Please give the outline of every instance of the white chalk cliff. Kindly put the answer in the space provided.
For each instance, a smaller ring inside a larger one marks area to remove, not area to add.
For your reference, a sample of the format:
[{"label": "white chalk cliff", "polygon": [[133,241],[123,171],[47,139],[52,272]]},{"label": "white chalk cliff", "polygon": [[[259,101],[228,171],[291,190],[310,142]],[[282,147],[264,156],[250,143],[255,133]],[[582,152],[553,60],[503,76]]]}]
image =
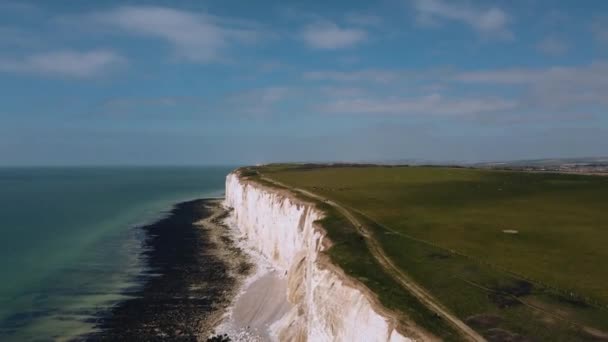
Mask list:
[{"label": "white chalk cliff", "polygon": [[239,230],[249,241],[250,245],[267,258],[274,268],[287,277],[287,298],[294,306],[278,320],[269,327],[272,340],[288,341],[413,341],[398,332],[391,319],[381,313],[378,305],[374,305],[370,293],[329,263],[320,253],[329,246],[324,229],[314,222],[324,215],[311,204],[300,201],[286,191],[272,189],[253,182],[241,179],[237,174],[231,172],[226,181],[226,205],[234,209],[233,215]]}]

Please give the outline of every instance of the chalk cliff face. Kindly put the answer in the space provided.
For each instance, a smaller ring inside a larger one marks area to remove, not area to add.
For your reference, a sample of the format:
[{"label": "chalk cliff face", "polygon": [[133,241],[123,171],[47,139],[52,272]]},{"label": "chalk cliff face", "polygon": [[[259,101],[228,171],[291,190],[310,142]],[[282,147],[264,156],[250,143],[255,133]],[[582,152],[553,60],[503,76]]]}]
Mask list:
[{"label": "chalk cliff face", "polygon": [[264,255],[275,268],[287,277],[287,299],[295,306],[280,319],[270,326],[270,334],[274,340],[292,341],[412,341],[396,331],[390,320],[377,312],[366,294],[356,286],[335,267],[323,263],[320,254],[328,245],[324,230],[313,222],[322,217],[322,213],[311,205],[300,201],[284,191],[267,188],[256,183],[243,180],[235,173],[231,173],[226,179],[226,204],[234,209],[234,216],[238,228],[249,241],[250,245]]}]

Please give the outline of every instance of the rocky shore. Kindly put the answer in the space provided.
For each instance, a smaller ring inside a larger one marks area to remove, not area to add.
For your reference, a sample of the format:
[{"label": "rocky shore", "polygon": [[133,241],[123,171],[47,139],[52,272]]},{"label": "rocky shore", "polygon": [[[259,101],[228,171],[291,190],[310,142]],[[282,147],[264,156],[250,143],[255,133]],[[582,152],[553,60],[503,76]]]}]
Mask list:
[{"label": "rocky shore", "polygon": [[189,341],[206,340],[211,334],[234,297],[240,280],[249,273],[251,267],[245,255],[236,247],[229,231],[222,223],[229,212],[221,206],[221,199],[187,201],[176,205],[166,217],[152,224],[142,227],[146,234],[144,245],[148,269],[142,277],[142,285],[131,298],[116,305],[110,312],[103,315],[97,320],[98,332],[82,339],[96,341],[174,340]]}]

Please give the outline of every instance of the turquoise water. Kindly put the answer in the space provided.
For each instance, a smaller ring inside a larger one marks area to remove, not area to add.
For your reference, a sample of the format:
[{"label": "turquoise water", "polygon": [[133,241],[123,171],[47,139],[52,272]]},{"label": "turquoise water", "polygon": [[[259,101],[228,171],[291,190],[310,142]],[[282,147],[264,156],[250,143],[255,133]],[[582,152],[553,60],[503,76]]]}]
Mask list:
[{"label": "turquoise water", "polygon": [[225,177],[232,167],[196,168],[0,168],[0,340],[64,339],[88,332],[93,328],[94,315],[120,300],[137,284],[135,280],[145,266],[140,257],[142,232],[134,227],[157,219],[175,203],[188,199],[223,196]]}]

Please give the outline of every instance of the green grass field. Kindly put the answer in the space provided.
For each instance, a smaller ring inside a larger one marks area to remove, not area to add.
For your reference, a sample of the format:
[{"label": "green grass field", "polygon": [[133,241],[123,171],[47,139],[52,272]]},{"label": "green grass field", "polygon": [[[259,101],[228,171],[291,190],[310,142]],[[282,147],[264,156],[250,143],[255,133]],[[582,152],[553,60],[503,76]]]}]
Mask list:
[{"label": "green grass field", "polygon": [[[384,251],[397,265],[431,293],[452,312],[490,340],[502,341],[515,338],[560,341],[608,339],[608,250],[608,177],[430,167],[311,167],[276,165],[255,169],[265,176],[291,186],[308,190],[340,203],[361,218],[381,244]],[[394,289],[386,275],[377,276],[370,284],[370,274],[377,274],[373,260],[361,261],[365,245],[357,245],[347,234],[356,235],[353,230],[341,234],[335,221],[328,231],[332,239],[338,243],[328,253],[353,275],[361,279],[376,292],[386,305],[407,315],[445,339],[455,339],[453,332],[433,318],[432,314],[420,312],[419,303]],[[330,213],[328,220],[339,221],[339,215]]]}]

